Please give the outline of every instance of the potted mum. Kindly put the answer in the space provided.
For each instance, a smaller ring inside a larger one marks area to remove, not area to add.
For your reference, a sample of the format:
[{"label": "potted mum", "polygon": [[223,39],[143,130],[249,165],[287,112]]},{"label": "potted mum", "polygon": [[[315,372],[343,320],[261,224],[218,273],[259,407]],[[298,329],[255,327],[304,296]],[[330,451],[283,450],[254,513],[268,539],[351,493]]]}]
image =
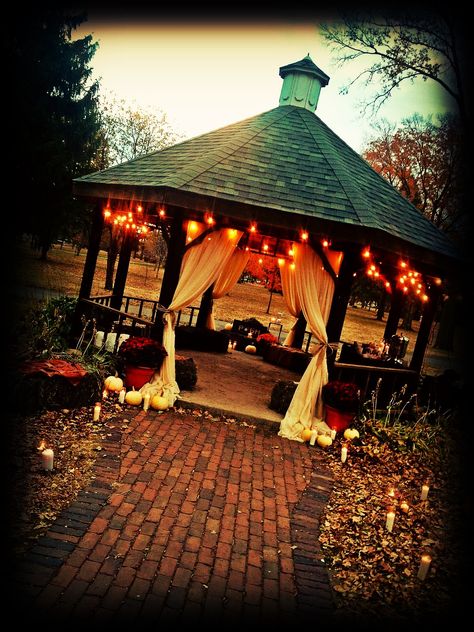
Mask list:
[{"label": "potted mum", "polygon": [[331,428],[340,431],[348,427],[358,409],[360,401],[360,390],[357,384],[338,380],[331,380],[322,387],[322,398],[325,406],[326,420],[327,425]]},{"label": "potted mum", "polygon": [[134,387],[138,389],[148,382],[156,371],[160,369],[164,358],[168,355],[162,344],[153,339],[145,337],[130,337],[122,343],[118,351],[118,356],[122,363],[125,377],[125,383],[127,387]]},{"label": "potted mum", "polygon": [[278,344],[278,338],[270,333],[263,333],[258,336],[256,340],[257,346],[257,352],[259,355],[263,355],[267,348],[274,344]]}]

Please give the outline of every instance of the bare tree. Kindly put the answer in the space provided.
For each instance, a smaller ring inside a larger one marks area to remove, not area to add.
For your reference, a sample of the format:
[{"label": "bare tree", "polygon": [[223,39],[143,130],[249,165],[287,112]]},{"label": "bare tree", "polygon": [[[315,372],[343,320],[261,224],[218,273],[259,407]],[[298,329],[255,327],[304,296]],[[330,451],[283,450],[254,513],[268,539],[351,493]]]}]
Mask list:
[{"label": "bare tree", "polygon": [[412,81],[416,78],[435,82],[445,90],[457,104],[462,123],[467,127],[466,104],[464,78],[463,33],[448,13],[437,12],[430,9],[419,8],[408,11],[378,14],[368,12],[363,14],[349,13],[333,24],[322,26],[323,34],[338,56],[341,65],[354,60],[366,59],[369,64],[342,90],[346,92],[357,82],[363,81],[367,87],[378,87],[368,98],[365,106],[377,112],[380,107],[402,83]]}]

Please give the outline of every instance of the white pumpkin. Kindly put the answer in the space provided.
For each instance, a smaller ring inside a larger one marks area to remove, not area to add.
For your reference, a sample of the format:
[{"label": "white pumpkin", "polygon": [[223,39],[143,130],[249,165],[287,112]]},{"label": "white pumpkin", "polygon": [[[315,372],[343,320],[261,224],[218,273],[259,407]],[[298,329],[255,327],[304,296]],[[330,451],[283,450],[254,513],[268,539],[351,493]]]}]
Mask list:
[{"label": "white pumpkin", "polygon": [[142,403],[143,396],[142,395],[139,391],[131,390],[133,391],[128,391],[125,396],[125,402],[128,404],[138,406]]},{"label": "white pumpkin", "polygon": [[332,445],[333,441],[330,436],[321,434],[317,438],[317,442],[319,446],[324,448],[328,447]]},{"label": "white pumpkin", "polygon": [[346,440],[352,440],[359,437],[360,436],[358,430],[354,428],[348,428],[344,431],[344,435],[343,435]]},{"label": "white pumpkin", "polygon": [[119,392],[123,387],[123,380],[120,378],[116,376],[108,376],[105,380],[104,384],[106,389],[110,391],[112,391]]},{"label": "white pumpkin", "polygon": [[250,344],[245,347],[245,352],[249,354],[256,354],[256,347],[257,346]]},{"label": "white pumpkin", "polygon": [[154,395],[156,396],[153,396],[150,402],[151,407],[156,410],[167,410],[169,407],[169,403],[167,398],[159,395]]}]

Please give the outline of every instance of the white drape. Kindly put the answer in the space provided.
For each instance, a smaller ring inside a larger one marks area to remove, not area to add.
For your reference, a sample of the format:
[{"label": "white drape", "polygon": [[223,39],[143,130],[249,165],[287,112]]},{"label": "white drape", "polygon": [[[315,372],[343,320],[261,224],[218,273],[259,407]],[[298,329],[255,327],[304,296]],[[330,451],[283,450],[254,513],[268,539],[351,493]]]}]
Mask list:
[{"label": "white drape", "polygon": [[298,385],[286,414],[280,425],[279,435],[293,440],[302,441],[300,436],[303,428],[318,428],[330,430],[322,419],[323,407],[321,397],[321,388],[328,380],[326,353],[328,342],[326,326],[334,291],[334,283],[330,274],[324,269],[320,258],[310,246],[305,244],[294,246],[294,268],[286,263],[282,268],[289,266],[282,275],[283,295],[289,297],[288,309],[294,309],[298,304],[317,343],[317,349]]},{"label": "white drape", "polygon": [[[282,286],[282,292],[285,299],[286,305],[289,312],[292,316],[298,319],[301,310],[301,306],[296,289],[296,284],[293,282],[294,278],[294,266],[288,262],[286,262],[280,266],[280,274]],[[292,346],[295,335],[295,329],[298,321],[295,321],[283,343],[283,346]]]},{"label": "white drape", "polygon": [[[223,268],[214,285],[212,296],[213,299],[219,299],[230,291],[237,282],[246,266],[251,252],[235,248],[231,257]],[[215,330],[215,322],[212,309],[207,317],[206,326],[209,329]]]},{"label": "white drape", "polygon": [[211,284],[215,282],[233,254],[239,240],[243,233],[232,229],[219,229],[209,235],[201,242],[190,247],[184,255],[181,267],[179,279],[169,310],[164,316],[163,344],[168,354],[164,360],[160,370],[160,375],[166,390],[170,405],[173,405],[179,393],[179,389],[175,377],[175,338],[174,325],[176,312],[188,306],[200,296]]}]

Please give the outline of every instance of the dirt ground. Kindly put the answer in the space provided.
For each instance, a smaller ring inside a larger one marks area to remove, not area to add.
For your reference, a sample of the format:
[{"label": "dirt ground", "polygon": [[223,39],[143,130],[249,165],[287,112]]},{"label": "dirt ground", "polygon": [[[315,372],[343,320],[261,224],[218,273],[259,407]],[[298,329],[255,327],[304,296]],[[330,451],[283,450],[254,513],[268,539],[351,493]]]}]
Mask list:
[{"label": "dirt ground", "polygon": [[301,378],[298,373],[264,362],[260,356],[252,355],[235,351],[231,353],[213,353],[190,350],[180,350],[178,354],[193,358],[197,366],[198,381],[193,391],[182,391],[180,397],[183,404],[191,404],[197,407],[202,406],[233,416],[237,413],[239,417],[251,420],[264,420],[276,423],[281,421],[282,415],[268,408],[273,387],[278,380],[292,380],[297,381]]}]

